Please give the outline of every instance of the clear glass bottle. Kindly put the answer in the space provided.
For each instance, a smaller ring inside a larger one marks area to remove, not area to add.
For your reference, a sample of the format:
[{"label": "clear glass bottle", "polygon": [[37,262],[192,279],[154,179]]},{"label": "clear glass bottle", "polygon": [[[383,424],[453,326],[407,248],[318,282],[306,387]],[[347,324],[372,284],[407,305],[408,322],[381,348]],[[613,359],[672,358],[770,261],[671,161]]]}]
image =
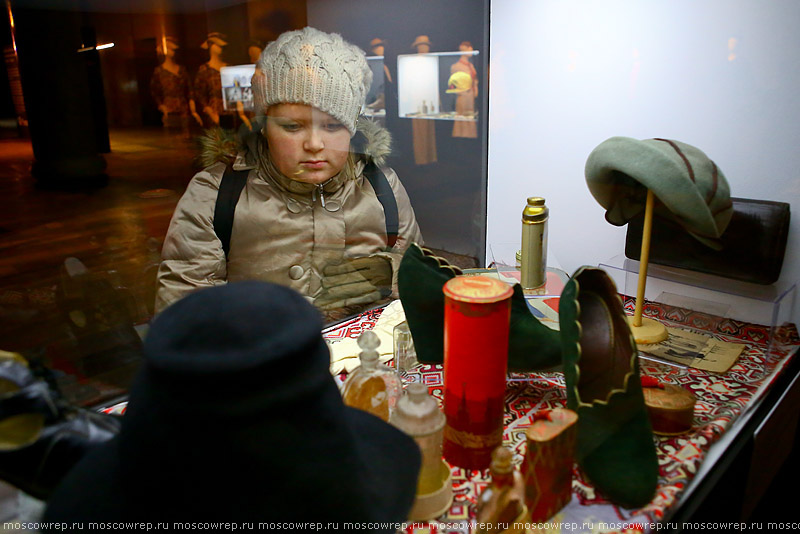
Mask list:
[{"label": "clear glass bottle", "polygon": [[477,511],[477,521],[478,527],[475,533],[492,532],[502,532],[513,528],[513,526],[526,511],[524,499],[525,485],[521,474],[514,466],[512,453],[506,446],[500,446],[493,451],[490,472],[492,479],[490,485],[479,495]]},{"label": "clear glass bottle", "polygon": [[344,384],[342,393],[344,404],[363,410],[373,414],[388,422],[390,416],[400,396],[402,390],[399,377],[394,370],[380,363],[377,350],[381,341],[373,331],[366,331],[359,336],[357,343],[362,350],[359,356],[361,365],[350,374]]},{"label": "clear glass bottle", "polygon": [[441,470],[442,464],[442,432],[445,422],[445,417],[439,408],[436,400],[428,394],[428,388],[423,384],[415,382],[408,385],[405,396],[401,398],[390,420],[392,424],[414,438],[420,447],[423,456],[418,484],[418,494],[430,493],[439,489],[442,484]]},{"label": "clear glass bottle", "polygon": [[407,385],[406,393],[398,402],[389,422],[409,435],[417,442],[422,453],[422,461],[418,480],[416,500],[409,515],[410,520],[425,521],[440,516],[449,509],[452,501],[452,488],[450,468],[442,458],[442,442],[445,417],[439,408],[438,402],[428,392],[428,387],[418,382]]},{"label": "clear glass bottle", "polygon": [[394,344],[393,349],[395,368],[402,375],[418,364],[418,362],[412,336],[407,321],[403,322],[395,326],[393,330],[393,338]]}]

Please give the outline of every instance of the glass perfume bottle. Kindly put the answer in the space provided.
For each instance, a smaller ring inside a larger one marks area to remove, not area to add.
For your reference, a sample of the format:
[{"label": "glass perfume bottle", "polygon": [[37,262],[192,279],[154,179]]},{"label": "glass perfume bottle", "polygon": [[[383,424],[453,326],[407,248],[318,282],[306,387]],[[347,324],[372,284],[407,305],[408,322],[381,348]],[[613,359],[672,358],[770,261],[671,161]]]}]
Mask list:
[{"label": "glass perfume bottle", "polygon": [[359,336],[357,343],[362,350],[359,355],[361,365],[350,374],[344,384],[342,394],[344,403],[349,406],[361,409],[388,421],[401,393],[400,379],[394,370],[380,363],[377,350],[381,341],[373,331],[366,331]]},{"label": "glass perfume bottle", "polygon": [[493,532],[513,532],[515,523],[520,523],[527,510],[525,503],[525,485],[523,477],[513,464],[513,454],[506,446],[500,446],[493,451],[490,467],[491,483],[480,495],[478,500],[476,533]]},{"label": "glass perfume bottle", "polygon": [[449,509],[452,501],[452,485],[450,468],[442,458],[442,439],[445,417],[439,408],[438,403],[428,392],[428,387],[418,382],[407,385],[406,393],[398,402],[389,422],[415,439],[422,453],[422,462],[419,475],[415,502],[408,517],[413,520],[424,521],[440,516]]},{"label": "glass perfume bottle", "polygon": [[412,336],[407,322],[404,321],[393,328],[393,336],[394,345],[393,349],[395,368],[402,375],[418,364],[417,358]]}]

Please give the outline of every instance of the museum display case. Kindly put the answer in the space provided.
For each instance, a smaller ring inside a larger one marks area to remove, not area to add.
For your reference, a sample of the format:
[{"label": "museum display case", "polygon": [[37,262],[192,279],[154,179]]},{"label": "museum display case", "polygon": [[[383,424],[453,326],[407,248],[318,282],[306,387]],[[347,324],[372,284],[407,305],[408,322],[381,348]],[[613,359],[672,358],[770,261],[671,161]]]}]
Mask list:
[{"label": "museum display case", "polygon": [[[525,505],[539,520],[576,524],[575,531],[680,530],[680,521],[751,518],[786,496],[769,487],[781,472],[795,467],[799,393],[798,223],[789,213],[799,208],[796,87],[799,38],[789,22],[800,16],[800,5],[781,0],[768,10],[753,0],[648,5],[631,0],[598,3],[507,0],[285,0],[80,2],[9,0],[1,20],[6,79],[0,82],[0,336],[0,362],[20,354],[30,371],[9,371],[0,403],[34,398],[37,411],[52,397],[60,414],[94,411],[123,416],[151,325],[171,302],[157,299],[159,280],[190,281],[196,289],[255,278],[294,287],[320,308],[332,375],[350,402],[391,421],[396,406],[411,429],[412,401],[450,419],[422,448],[428,486],[416,490],[432,502],[400,531],[472,533],[485,490],[524,465]],[[453,299],[445,306],[445,283],[461,278],[502,287],[505,305],[488,328],[473,301]],[[549,440],[560,431],[547,415],[567,408],[578,415],[568,446],[531,445],[533,428]],[[0,518],[36,518],[44,503],[12,491],[0,504]],[[277,53],[281,35],[308,27],[319,29],[325,44]],[[601,428],[627,453],[633,474],[619,479],[601,467],[618,463]],[[668,334],[664,341],[646,344],[636,337],[637,319],[656,321]],[[305,155],[292,166],[280,157],[293,138]],[[457,447],[481,449],[480,462],[458,460]],[[537,501],[542,486],[558,488],[557,503]],[[286,439],[304,436],[302,407]],[[504,447],[502,471],[488,469],[497,446]],[[615,147],[602,162],[592,155],[609,140]],[[178,236],[173,228],[188,222],[203,231]],[[653,213],[670,225],[646,230]],[[359,368],[359,352],[369,348],[368,365]],[[491,396],[476,386],[492,377]],[[580,453],[600,444],[599,458]],[[260,108],[270,90],[280,99]],[[630,433],[615,436],[623,418]]]}]

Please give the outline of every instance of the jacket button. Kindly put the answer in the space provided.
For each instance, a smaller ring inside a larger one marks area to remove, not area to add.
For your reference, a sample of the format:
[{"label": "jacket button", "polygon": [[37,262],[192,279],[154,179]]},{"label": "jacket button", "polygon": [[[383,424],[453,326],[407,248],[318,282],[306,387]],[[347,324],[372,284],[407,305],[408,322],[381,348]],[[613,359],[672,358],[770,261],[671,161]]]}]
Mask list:
[{"label": "jacket button", "polygon": [[299,202],[292,198],[287,199],[287,209],[292,213],[296,213],[294,214],[300,213],[301,209],[302,209],[300,204],[299,203]]},{"label": "jacket button", "polygon": [[339,202],[335,200],[329,200],[331,201],[327,201],[325,205],[325,209],[330,212],[335,212],[339,210],[341,206]]},{"label": "jacket button", "polygon": [[289,270],[289,277],[293,280],[297,280],[302,277],[304,273],[304,268],[299,265],[292,265]]}]

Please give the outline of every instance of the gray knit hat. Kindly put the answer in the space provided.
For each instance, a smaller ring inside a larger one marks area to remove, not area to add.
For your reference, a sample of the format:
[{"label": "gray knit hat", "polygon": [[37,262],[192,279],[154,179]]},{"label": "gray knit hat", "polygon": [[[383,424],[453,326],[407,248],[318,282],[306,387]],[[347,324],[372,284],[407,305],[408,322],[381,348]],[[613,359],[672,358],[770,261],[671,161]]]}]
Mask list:
[{"label": "gray knit hat", "polygon": [[356,122],[372,80],[372,75],[363,50],[347,42],[339,34],[329,34],[307,26],[303,29],[284,33],[262,51],[252,81],[256,110],[263,113],[271,105],[282,103],[300,103],[310,105],[334,117],[344,124],[353,136],[356,131]]},{"label": "gray knit hat", "polygon": [[625,137],[612,137],[596,147],[588,157],[585,168],[585,176],[591,194],[606,210],[606,221],[618,226],[624,225],[643,210],[648,189],[652,191],[671,217],[696,238],[712,248],[719,248],[718,239],[727,227],[733,212],[728,182],[720,169],[700,149],[678,141],[663,139],[638,140]]}]

